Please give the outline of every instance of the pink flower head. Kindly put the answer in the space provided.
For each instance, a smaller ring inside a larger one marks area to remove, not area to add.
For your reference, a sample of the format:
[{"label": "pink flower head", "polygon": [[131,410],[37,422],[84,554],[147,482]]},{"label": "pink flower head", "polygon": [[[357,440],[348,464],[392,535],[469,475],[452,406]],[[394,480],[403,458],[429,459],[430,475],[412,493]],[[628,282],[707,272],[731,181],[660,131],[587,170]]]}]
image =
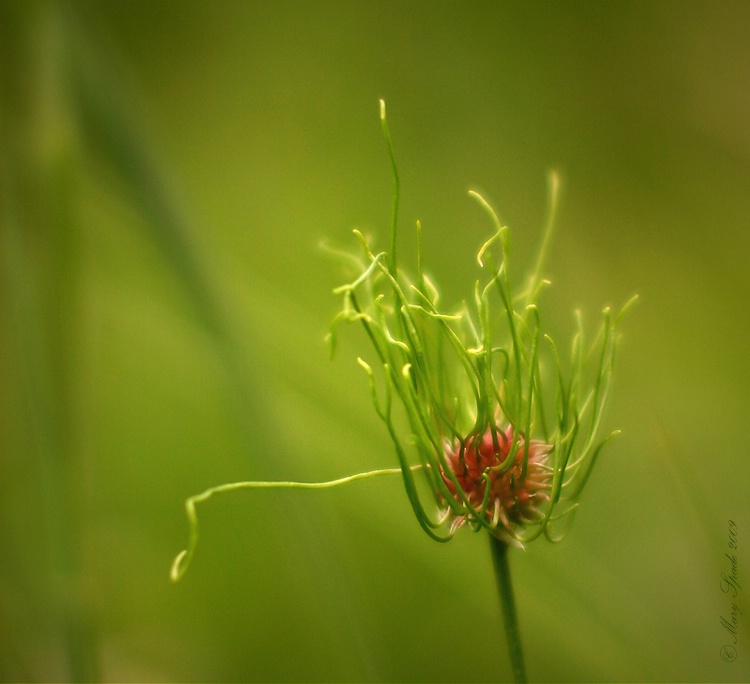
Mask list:
[{"label": "pink flower head", "polygon": [[[469,502],[478,511],[484,510],[493,527],[503,526],[498,532],[504,537],[508,537],[512,526],[540,520],[540,505],[549,499],[547,492],[550,486],[550,472],[545,462],[552,447],[539,440],[530,440],[527,450],[524,436],[514,433],[513,427],[509,425],[504,432],[488,430],[482,436],[473,435],[447,449],[445,467],[450,468]],[[458,502],[464,503],[453,481],[444,470],[442,476],[447,486]],[[454,529],[472,520],[473,514],[468,512],[454,519],[453,525]],[[502,467],[514,448],[515,453],[510,464]],[[489,496],[486,489],[489,485]]]}]

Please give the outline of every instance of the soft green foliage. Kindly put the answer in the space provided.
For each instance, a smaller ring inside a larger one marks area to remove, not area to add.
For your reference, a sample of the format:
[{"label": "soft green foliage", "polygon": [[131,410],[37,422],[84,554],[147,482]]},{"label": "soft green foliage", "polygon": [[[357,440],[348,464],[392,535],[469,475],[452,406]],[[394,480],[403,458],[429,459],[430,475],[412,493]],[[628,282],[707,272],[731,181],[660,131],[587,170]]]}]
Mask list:
[{"label": "soft green foliage", "polygon": [[[381,101],[381,119],[394,170],[395,190],[390,252],[374,253],[367,238],[355,230],[363,255],[357,259],[357,278],[334,291],[343,297],[343,308],[333,321],[330,339],[333,346],[340,322],[361,323],[376,353],[377,370],[361,358],[357,360],[369,377],[373,406],[391,436],[401,467],[407,494],[420,525],[434,540],[447,541],[456,532],[456,519],[466,520],[477,530],[484,528],[522,543],[544,534],[552,540],[561,537],[555,522],[573,510],[602,448],[617,431],[599,439],[601,421],[612,378],[619,315],[604,308],[601,325],[590,345],[586,343],[580,315],[567,366],[561,359],[557,344],[544,332],[537,302],[546,282],[541,275],[554,221],[558,182],[551,174],[551,208],[538,259],[525,287],[516,289],[509,276],[510,235],[488,202],[476,192],[469,192],[493,222],[494,234],[480,247],[476,261],[488,275],[474,283],[472,302],[452,310],[442,309],[438,289],[425,273],[422,261],[422,229],[416,223],[417,255],[416,274],[411,278],[397,265],[395,254],[399,184],[384,107]],[[550,486],[548,506],[535,524],[502,529],[496,516],[488,518],[491,505],[489,470],[499,470],[502,476],[514,465],[519,447],[524,449],[524,475],[531,438],[538,438],[551,447],[548,463]],[[513,445],[502,463],[485,471],[484,502],[477,509],[445,461],[446,451],[469,438],[491,432],[497,452],[498,436],[507,423],[514,427]],[[426,477],[432,500],[424,502],[415,478]],[[397,405],[401,407],[409,429],[405,434],[399,429]]]}]

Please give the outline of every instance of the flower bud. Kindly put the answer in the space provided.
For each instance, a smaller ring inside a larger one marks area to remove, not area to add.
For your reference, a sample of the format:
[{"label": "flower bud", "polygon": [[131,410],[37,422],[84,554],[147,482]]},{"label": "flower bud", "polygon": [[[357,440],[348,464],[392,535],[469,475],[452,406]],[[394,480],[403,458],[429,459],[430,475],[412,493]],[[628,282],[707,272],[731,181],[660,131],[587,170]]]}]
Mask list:
[{"label": "flower bud", "polygon": [[[447,486],[458,502],[468,501],[473,509],[487,518],[496,535],[505,538],[512,535],[513,527],[539,521],[544,516],[540,508],[549,498],[550,480],[550,470],[546,465],[547,456],[551,450],[550,446],[539,440],[532,440],[527,444],[523,436],[510,425],[503,431],[493,428],[480,435],[473,435],[447,449],[445,466],[442,475]],[[453,524],[454,530],[475,519],[475,513],[466,507],[466,512],[454,518]],[[456,487],[456,481],[463,492],[464,498]],[[446,468],[450,470],[455,480],[448,475]]]}]

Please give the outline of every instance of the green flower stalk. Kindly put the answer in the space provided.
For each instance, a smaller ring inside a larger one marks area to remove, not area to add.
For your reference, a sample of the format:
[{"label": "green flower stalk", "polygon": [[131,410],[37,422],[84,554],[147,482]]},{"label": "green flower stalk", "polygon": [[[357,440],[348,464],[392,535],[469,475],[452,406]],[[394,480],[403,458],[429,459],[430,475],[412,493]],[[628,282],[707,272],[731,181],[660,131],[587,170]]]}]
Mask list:
[{"label": "green flower stalk", "polygon": [[363,233],[353,230],[359,244],[358,253],[336,252],[352,270],[352,281],[333,290],[342,300],[341,310],[333,319],[329,336],[332,355],[342,323],[361,326],[372,347],[372,360],[357,359],[367,376],[374,410],[389,432],[400,467],[361,473],[328,482],[240,482],[214,487],[185,501],[190,530],[189,547],[175,558],[170,575],[175,582],[183,576],[199,542],[196,505],[221,492],[243,488],[293,488],[322,489],[380,475],[400,474],[417,521],[431,538],[446,543],[462,528],[489,532],[510,657],[516,682],[526,678],[508,563],[509,546],[522,546],[542,536],[555,542],[562,538],[602,448],[618,431],[600,435],[603,412],[611,386],[619,322],[634,297],[616,314],[605,307],[596,335],[587,343],[580,314],[576,313],[576,330],[567,356],[544,330],[537,301],[549,282],[541,277],[554,223],[559,183],[556,175],[550,175],[550,211],[536,262],[527,280],[518,288],[509,276],[510,241],[508,228],[502,225],[490,204],[476,192],[469,193],[490,220],[491,234],[475,255],[482,277],[475,281],[469,300],[454,308],[443,308],[438,288],[423,268],[421,224],[416,223],[416,262],[411,276],[396,260],[399,180],[384,104],[381,100],[380,117],[393,171],[394,190],[389,251],[375,252]]}]

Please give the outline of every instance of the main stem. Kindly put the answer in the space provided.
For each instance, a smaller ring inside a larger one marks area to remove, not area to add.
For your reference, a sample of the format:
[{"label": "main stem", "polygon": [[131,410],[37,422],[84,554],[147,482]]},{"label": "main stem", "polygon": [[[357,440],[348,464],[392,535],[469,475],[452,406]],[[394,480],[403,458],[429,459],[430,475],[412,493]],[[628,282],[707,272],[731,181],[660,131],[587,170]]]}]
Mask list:
[{"label": "main stem", "polygon": [[509,545],[493,535],[490,535],[490,540],[496,577],[501,601],[501,606],[509,654],[515,683],[520,684],[527,682],[525,667],[513,593],[508,556]]}]

